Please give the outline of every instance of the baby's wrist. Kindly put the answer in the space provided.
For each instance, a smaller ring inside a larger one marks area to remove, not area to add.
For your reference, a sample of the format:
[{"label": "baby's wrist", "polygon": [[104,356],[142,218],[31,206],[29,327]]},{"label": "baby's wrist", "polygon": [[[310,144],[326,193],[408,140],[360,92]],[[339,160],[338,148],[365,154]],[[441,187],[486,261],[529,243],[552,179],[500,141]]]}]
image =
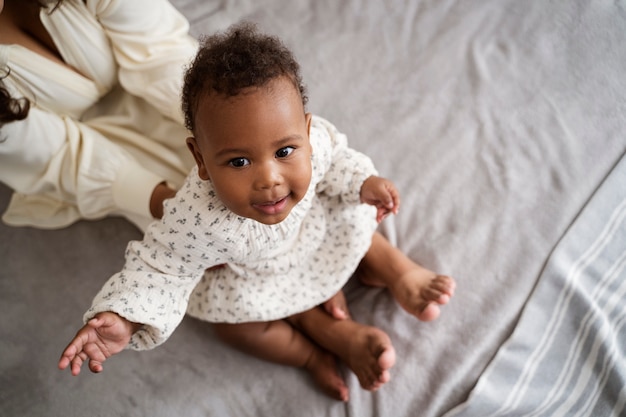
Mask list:
[{"label": "baby's wrist", "polygon": [[140,323],[133,322],[126,320],[127,322],[127,324],[131,332],[131,335],[134,334],[140,330],[142,330],[144,326]]}]

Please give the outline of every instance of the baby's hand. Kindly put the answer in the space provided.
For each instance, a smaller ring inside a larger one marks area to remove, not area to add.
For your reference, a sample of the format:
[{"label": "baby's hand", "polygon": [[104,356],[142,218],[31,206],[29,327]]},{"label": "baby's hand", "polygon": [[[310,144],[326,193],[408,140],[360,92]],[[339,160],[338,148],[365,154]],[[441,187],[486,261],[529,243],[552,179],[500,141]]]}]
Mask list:
[{"label": "baby's hand", "polygon": [[111,356],[120,352],[125,348],[134,332],[139,329],[140,325],[131,322],[114,313],[108,312],[98,314],[84,325],[63,352],[58,365],[61,370],[66,369],[71,363],[71,373],[76,376],[80,373],[82,364],[89,359],[89,368],[92,372],[97,373],[103,370],[102,363]]},{"label": "baby's hand", "polygon": [[387,179],[376,176],[371,176],[365,180],[361,188],[360,194],[362,202],[375,206],[377,209],[376,221],[380,222],[391,213],[397,214],[399,209],[400,201],[399,193],[394,184]]}]

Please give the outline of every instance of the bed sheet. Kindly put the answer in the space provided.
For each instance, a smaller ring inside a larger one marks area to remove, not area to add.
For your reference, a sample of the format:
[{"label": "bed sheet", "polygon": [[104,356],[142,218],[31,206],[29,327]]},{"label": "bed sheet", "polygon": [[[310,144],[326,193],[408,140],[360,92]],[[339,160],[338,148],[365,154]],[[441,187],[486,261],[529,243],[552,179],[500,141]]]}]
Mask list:
[{"label": "bed sheet", "polygon": [[469,399],[446,416],[478,416],[491,417],[516,415],[530,417],[624,416],[626,404],[626,156],[613,170],[560,241],[551,255],[512,335],[499,350],[495,358],[479,380]]},{"label": "bed sheet", "polygon": [[[58,356],[99,288],[121,266],[125,243],[141,234],[124,220],[111,218],[95,222],[80,222],[65,230],[49,231],[1,227],[0,256],[5,267],[0,270],[0,414],[20,416],[60,415],[191,416],[441,416],[465,402],[472,404],[499,371],[500,356],[509,354],[517,326],[528,326],[520,316],[552,254],[592,196],[626,151],[626,84],[623,71],[626,60],[626,9],[624,1],[448,0],[331,1],[172,0],[189,19],[194,36],[221,30],[242,19],[256,22],[261,29],[280,36],[299,58],[309,91],[309,110],[330,120],[347,135],[351,145],[371,156],[380,172],[394,181],[403,194],[400,214],[383,222],[380,230],[413,259],[434,270],[456,277],[458,292],[437,321],[422,324],[398,307],[385,290],[368,288],[351,281],[346,289],[353,315],[358,321],[378,326],[389,334],[398,354],[391,381],[374,394],[363,390],[348,369],[340,368],[350,387],[350,401],[344,405],[323,396],[304,371],[262,362],[219,344],[208,325],[186,317],[171,339],[159,348],[145,353],[125,352],[106,364],[105,373],[74,378],[55,369]],[[477,416],[471,407],[455,411],[464,416]],[[8,202],[9,190],[0,187],[1,202]],[[539,302],[532,308],[552,308],[554,303]]]}]

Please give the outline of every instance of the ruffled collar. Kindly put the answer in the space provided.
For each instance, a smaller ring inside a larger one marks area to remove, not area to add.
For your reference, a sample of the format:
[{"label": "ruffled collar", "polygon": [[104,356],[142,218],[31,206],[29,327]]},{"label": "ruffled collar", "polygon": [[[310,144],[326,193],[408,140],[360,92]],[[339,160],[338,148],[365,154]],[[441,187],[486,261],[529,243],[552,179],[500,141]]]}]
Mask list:
[{"label": "ruffled collar", "polygon": [[[200,179],[197,175],[197,168],[193,168],[191,175],[196,189],[191,194],[193,199],[198,200],[196,206],[199,212],[196,216],[195,225],[203,228],[206,237],[222,241],[229,250],[231,261],[246,259],[251,257],[264,258],[277,251],[281,251],[294,242],[315,198],[315,185],[312,181],[303,199],[295,206],[284,220],[277,224],[267,225],[252,219],[240,216],[228,209],[218,197],[211,182]],[[200,213],[207,212],[206,216]],[[184,199],[180,202],[185,203]]]}]

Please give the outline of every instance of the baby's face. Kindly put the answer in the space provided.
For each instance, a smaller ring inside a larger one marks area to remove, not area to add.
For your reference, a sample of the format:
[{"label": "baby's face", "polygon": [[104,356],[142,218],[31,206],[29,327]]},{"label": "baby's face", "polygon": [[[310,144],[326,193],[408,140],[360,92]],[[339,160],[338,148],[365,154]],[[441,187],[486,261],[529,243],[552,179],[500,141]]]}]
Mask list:
[{"label": "baby's face", "polygon": [[305,114],[301,98],[293,83],[289,79],[281,77],[274,80],[267,86],[250,90],[231,98],[214,95],[201,99],[196,116],[196,138],[188,138],[187,143],[195,158],[199,168],[199,175],[202,179],[211,181],[218,196],[229,209],[240,216],[253,219],[264,224],[275,224],[284,220],[293,208],[305,195],[311,180],[311,148],[309,140],[310,114]]}]

